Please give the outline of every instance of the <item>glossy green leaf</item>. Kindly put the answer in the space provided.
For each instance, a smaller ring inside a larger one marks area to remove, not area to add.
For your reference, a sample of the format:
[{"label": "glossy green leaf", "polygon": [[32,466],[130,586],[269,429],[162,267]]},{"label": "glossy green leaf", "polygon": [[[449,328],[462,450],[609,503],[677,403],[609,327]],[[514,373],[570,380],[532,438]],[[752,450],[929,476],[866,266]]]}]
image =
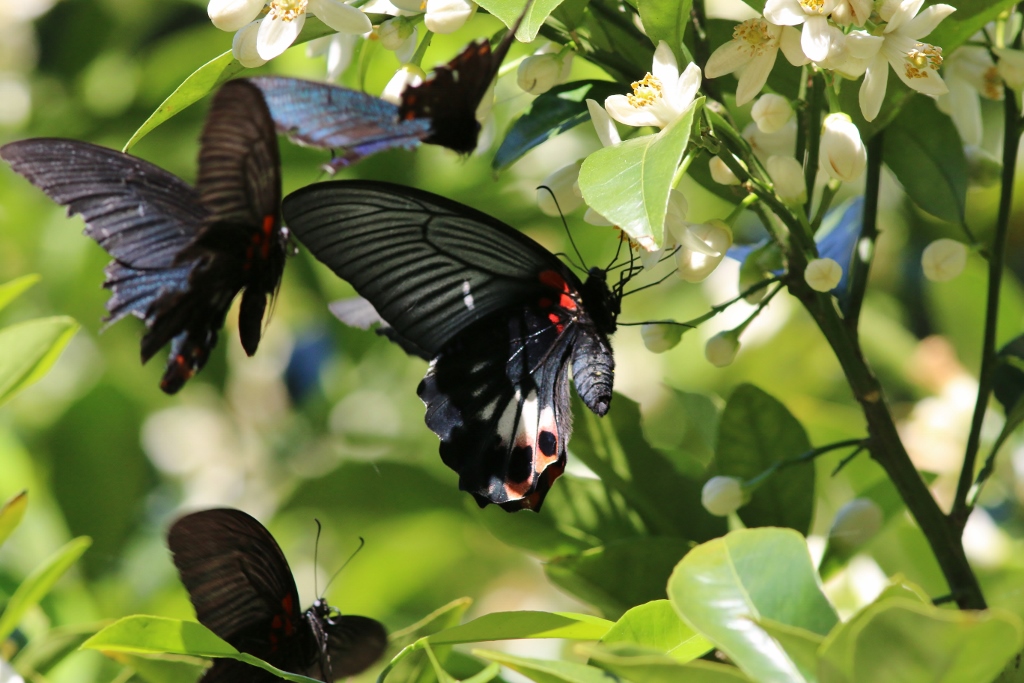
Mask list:
[{"label": "glossy green leaf", "polygon": [[797,668],[804,680],[813,683],[817,681],[817,668],[818,664],[817,651],[824,640],[823,636],[798,627],[786,625],[767,618],[759,618],[757,623],[786,653],[789,658]]},{"label": "glossy green leaf", "polygon": [[974,612],[943,609],[910,600],[898,598],[874,603],[830,634],[821,648],[819,676],[822,683],[851,683],[865,681],[876,683],[946,683],[993,680],[1021,647],[1024,631],[1018,618],[1008,613],[989,611]]},{"label": "glossy green leaf", "polygon": [[573,556],[554,558],[545,565],[545,572],[553,582],[594,605],[608,616],[617,617],[630,608],[665,596],[665,583],[678,560],[689,550],[691,543],[684,539],[664,537],[640,537],[609,542],[605,545]]},{"label": "glossy green leaf", "polygon": [[999,367],[993,375],[993,392],[996,398],[1002,405],[1005,413],[1009,414],[1012,410],[1024,397],[1024,334],[1006,343],[998,352]]},{"label": "glossy green leaf", "polygon": [[503,652],[473,649],[472,653],[476,656],[492,661],[525,675],[537,683],[609,683],[608,676],[603,670],[590,666],[573,662],[541,660],[511,655]]},{"label": "glossy green leaf", "polygon": [[551,613],[536,611],[518,611],[514,612],[499,612],[488,614],[461,625],[431,635],[427,639],[430,644],[450,644],[512,639],[547,638],[561,638],[587,640],[599,640],[613,627],[611,622],[594,616],[570,613]]},{"label": "glossy green leaf", "polygon": [[889,126],[885,133],[883,159],[898,179],[911,200],[923,210],[941,219],[958,224],[964,220],[968,176],[967,162],[961,144],[949,144],[959,139],[959,135],[950,118],[941,112],[928,97],[916,97],[912,107],[905,107]]},{"label": "glossy green leaf", "polygon": [[[540,29],[547,17],[561,4],[563,0],[534,0],[516,33],[516,39],[521,42],[529,43],[535,40]],[[482,0],[478,5],[501,20],[507,27],[511,27],[522,13],[525,4],[524,0]]]},{"label": "glossy green leaf", "polygon": [[195,662],[147,657],[121,652],[109,652],[108,657],[122,664],[134,672],[135,678],[150,683],[180,683],[184,681],[197,681],[206,667],[206,663],[201,660]]},{"label": "glossy green leaf", "polygon": [[602,104],[608,96],[621,92],[621,86],[613,82],[589,80],[561,84],[538,96],[523,115],[513,124],[494,156],[492,167],[497,170],[505,169],[535,147],[552,138],[590,119],[586,99],[593,99]]},{"label": "glossy green leaf", "polygon": [[36,274],[30,274],[15,279],[0,285],[0,311],[8,305],[28,289],[40,281],[40,276]]},{"label": "glossy green leaf", "polygon": [[50,369],[79,328],[79,323],[65,315],[25,321],[0,330],[0,347],[5,351],[0,356],[0,404],[4,403],[21,390],[39,380]]},{"label": "glossy green leaf", "polygon": [[681,65],[686,64],[687,60],[681,48],[686,28],[690,21],[690,11],[692,7],[692,0],[637,0],[637,6],[643,26],[648,36],[655,45],[662,39],[669,45],[676,57],[677,63]]},{"label": "glossy green leaf", "polygon": [[194,656],[207,658],[216,657],[235,659],[263,669],[281,678],[298,683],[316,683],[315,679],[280,670],[247,653],[241,653],[204,626],[196,622],[142,615],[134,615],[122,619],[108,626],[86,641],[80,648],[110,652],[162,655],[168,654]]},{"label": "glossy green leaf", "polygon": [[[207,62],[195,71],[172,92],[135,132],[124,146],[122,151],[127,152],[144,137],[171,118],[208,95],[223,83],[240,73],[245,69],[233,56],[230,50]],[[334,33],[333,29],[314,17],[308,17],[297,40],[292,46]]]},{"label": "glossy green leaf", "polygon": [[[803,427],[782,403],[753,385],[743,384],[736,388],[727,403],[720,420],[714,465],[718,474],[750,480],[782,462],[793,459],[809,451],[811,446]],[[801,463],[783,468],[771,474],[755,491],[749,503],[739,509],[738,514],[747,526],[787,526],[804,533],[809,532],[813,511],[815,478],[813,463]]]},{"label": "glossy green leaf", "polygon": [[428,637],[458,625],[472,604],[472,598],[464,597],[455,600],[439,608],[419,621],[390,635],[389,640],[392,647],[401,648],[400,652],[392,658],[380,674],[379,680],[385,680],[393,670],[396,675],[394,679],[413,682],[427,679],[435,665],[443,666],[451,655],[451,647],[441,646],[433,649],[430,657],[425,656],[425,647]]},{"label": "glossy green leaf", "polygon": [[673,177],[687,147],[695,114],[703,100],[698,100],[684,115],[658,133],[634,138],[613,146],[598,150],[586,158],[580,171],[579,186],[588,205],[645,247],[659,248],[663,242],[664,222]]},{"label": "glossy green leaf", "polygon": [[994,20],[1000,13],[1015,5],[1014,0],[959,0],[954,3],[948,3],[956,7],[957,11],[945,18],[930,35],[923,37],[927,42],[940,46],[946,55],[950,54],[955,48],[963,44],[975,33],[983,28],[988,22]]},{"label": "glossy green leaf", "polygon": [[46,560],[24,579],[11,596],[0,615],[0,642],[6,640],[20,623],[27,612],[41,601],[70,567],[74,565],[91,544],[89,537],[80,537],[70,541]]},{"label": "glossy green leaf", "polygon": [[698,660],[684,663],[654,652],[632,651],[620,644],[587,648],[583,651],[589,656],[591,661],[613,674],[633,683],[735,683],[748,682],[752,680],[736,667]]},{"label": "glossy green leaf", "polygon": [[686,662],[698,658],[713,648],[713,644],[680,619],[669,600],[656,600],[628,609],[601,640],[601,644],[629,643],[648,647],[667,654],[677,661]]},{"label": "glossy green leaf", "polygon": [[4,543],[21,521],[24,515],[28,503],[27,491],[22,491],[8,500],[0,508],[0,546]]},{"label": "glossy green leaf", "polygon": [[827,634],[838,621],[835,611],[823,594],[803,537],[789,529],[760,528],[735,531],[694,548],[677,566],[668,583],[669,599],[682,618],[727,654],[750,677],[759,681],[806,681],[796,663],[756,620],[766,619],[821,635]]},{"label": "glossy green leaf", "polygon": [[34,635],[24,647],[16,653],[11,662],[26,680],[42,680],[46,678],[51,669],[60,664],[84,642],[110,622],[77,624],[50,628],[43,633]]}]

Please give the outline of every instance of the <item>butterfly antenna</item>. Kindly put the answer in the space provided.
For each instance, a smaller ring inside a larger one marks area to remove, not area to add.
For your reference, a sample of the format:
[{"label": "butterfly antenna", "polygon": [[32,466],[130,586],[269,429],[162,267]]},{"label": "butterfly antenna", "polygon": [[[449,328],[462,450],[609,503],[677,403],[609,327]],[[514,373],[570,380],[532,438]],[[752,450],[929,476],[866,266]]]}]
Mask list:
[{"label": "butterfly antenna", "polygon": [[317,585],[318,554],[319,540],[321,534],[322,528],[321,522],[316,518],[314,518],[317,528],[314,549],[314,594],[319,597],[320,595]]},{"label": "butterfly antenna", "polygon": [[[606,273],[607,272],[613,269],[620,255],[623,243],[629,238],[624,239],[620,236],[619,244],[611,261],[608,266],[604,269]],[[629,251],[632,253],[632,250]]]},{"label": "butterfly antenna", "polygon": [[584,272],[589,270],[586,265],[585,260],[582,255],[575,242],[572,234],[568,227],[564,214],[561,209],[559,203],[555,194],[551,188],[545,185],[541,185],[536,188],[538,190],[544,190],[549,193],[557,209],[567,235],[575,253],[578,258],[581,265],[575,266]]},{"label": "butterfly antenna", "polygon": [[658,285],[665,281],[675,273],[675,271],[671,271],[656,281],[639,287],[628,292],[624,292],[622,296],[627,296],[644,290]]},{"label": "butterfly antenna", "polygon": [[329,587],[341,572],[354,557],[361,551],[365,544],[365,541],[363,537],[359,537],[359,545],[333,575],[325,586],[324,593],[325,595]]}]

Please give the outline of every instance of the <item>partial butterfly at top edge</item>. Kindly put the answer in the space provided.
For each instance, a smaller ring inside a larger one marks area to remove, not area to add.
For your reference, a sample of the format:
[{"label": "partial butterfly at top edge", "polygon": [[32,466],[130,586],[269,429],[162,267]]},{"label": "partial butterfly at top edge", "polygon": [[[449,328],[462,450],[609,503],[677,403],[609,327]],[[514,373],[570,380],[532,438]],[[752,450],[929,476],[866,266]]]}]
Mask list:
[{"label": "partial butterfly at top edge", "polygon": [[[283,670],[309,676],[328,683],[364,671],[381,657],[387,646],[387,634],[382,624],[366,616],[341,615],[320,598],[307,610],[300,613],[297,590],[290,568],[278,544],[263,525],[246,513],[225,507],[188,514],[175,522],[168,532],[168,544],[183,583],[188,591],[199,622],[242,652],[249,653]],[[200,679],[201,683],[272,683],[281,679],[265,671],[235,660],[218,658]]]},{"label": "partial butterfly at top edge", "polygon": [[326,83],[276,76],[253,77],[248,79],[262,90],[278,130],[299,145],[341,151],[327,165],[331,171],[350,165],[363,158],[391,148],[411,149],[422,142],[446,147],[467,155],[476,148],[481,126],[476,116],[477,110],[490,88],[529,6],[528,2],[523,13],[493,50],[487,40],[473,42],[446,65],[439,67],[421,84],[407,87],[402,93],[400,104],[396,105],[366,93]]},{"label": "partial butterfly at top edge", "polygon": [[441,459],[460,475],[459,488],[470,492],[482,507],[493,502],[508,510],[539,509],[553,481],[564,471],[571,426],[568,379],[570,365],[577,391],[585,404],[597,415],[606,414],[612,394],[614,361],[608,337],[614,332],[625,279],[609,289],[603,269],[592,269],[584,284],[551,252],[515,229],[477,210],[433,194],[393,184],[370,181],[335,181],[311,185],[286,196],[281,209],[295,237],[372,305],[387,326],[380,331],[408,351],[431,361],[417,392],[426,405],[426,425],[439,436]]},{"label": "partial butterfly at top edge", "polygon": [[104,286],[113,292],[106,305],[109,324],[131,314],[144,319],[147,329],[140,344],[143,363],[170,341],[170,355],[160,388],[174,394],[206,363],[235,294],[244,289],[239,316],[239,334],[247,355],[256,353],[268,297],[275,294],[284,268],[287,234],[280,224],[280,164],[275,128],[259,89],[241,80],[226,83],[215,95],[202,134],[196,187],[144,160],[86,142],[52,138],[36,138],[11,143],[0,148],[0,158],[72,214],[81,214],[87,224],[84,231],[114,258],[106,269]]}]

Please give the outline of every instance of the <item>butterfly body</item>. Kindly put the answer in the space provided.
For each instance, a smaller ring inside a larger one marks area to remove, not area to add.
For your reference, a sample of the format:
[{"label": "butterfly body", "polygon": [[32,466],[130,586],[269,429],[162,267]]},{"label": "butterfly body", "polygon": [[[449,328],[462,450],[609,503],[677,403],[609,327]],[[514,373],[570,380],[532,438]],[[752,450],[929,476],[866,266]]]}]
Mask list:
[{"label": "butterfly body", "polygon": [[[387,645],[387,636],[382,625],[368,617],[341,615],[321,599],[303,613],[299,608],[297,590],[285,557],[269,532],[251,516],[235,509],[214,509],[186,515],[173,524],[168,534],[168,544],[201,623],[242,652],[249,653],[281,669],[329,682],[360,672],[379,659]],[[219,658],[203,677],[202,683],[269,683],[278,679],[271,674],[234,660]]]},{"label": "butterfly body", "polygon": [[109,324],[129,314],[144,319],[147,329],[140,344],[143,363],[170,342],[171,350],[161,387],[170,394],[175,392],[205,364],[236,293],[243,291],[239,325],[243,348],[252,356],[258,345],[267,297],[275,293],[284,267],[287,237],[279,218],[280,190],[278,149],[273,124],[259,90],[244,82],[231,82],[222,87],[215,97],[202,134],[197,187],[145,161],[117,151],[79,141],[41,138],[14,142],[0,148],[0,157],[72,214],[81,214],[86,223],[85,234],[101,245],[114,259],[106,269],[104,286],[112,291],[107,304]]},{"label": "butterfly body", "polygon": [[603,270],[593,271],[584,284],[552,254],[525,235],[483,213],[432,194],[392,184],[367,181],[339,181],[306,187],[284,199],[283,212],[297,239],[370,302],[388,326],[382,333],[431,362],[417,392],[426,405],[426,424],[439,436],[442,460],[460,474],[460,488],[471,493],[482,506],[493,502],[509,510],[538,509],[550,485],[564,469],[571,424],[569,401],[569,370],[584,403],[599,416],[609,409],[615,363],[608,338],[614,331],[621,293],[608,287]]}]

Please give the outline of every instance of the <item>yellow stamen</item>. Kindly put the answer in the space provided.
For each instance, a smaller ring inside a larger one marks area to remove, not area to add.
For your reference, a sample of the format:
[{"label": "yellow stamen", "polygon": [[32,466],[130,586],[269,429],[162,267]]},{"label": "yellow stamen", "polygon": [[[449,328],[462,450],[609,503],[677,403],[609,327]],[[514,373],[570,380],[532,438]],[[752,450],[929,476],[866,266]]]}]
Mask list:
[{"label": "yellow stamen", "polygon": [[290,22],[305,14],[308,0],[272,0],[270,7],[269,18]]},{"label": "yellow stamen", "polygon": [[928,77],[928,70],[937,71],[943,63],[941,48],[930,44],[918,43],[906,55],[905,75],[911,79]]},{"label": "yellow stamen", "polygon": [[643,79],[632,83],[633,94],[626,96],[630,105],[636,108],[640,108],[654,104],[658,100],[663,96],[663,90],[661,81],[648,72]]},{"label": "yellow stamen", "polygon": [[824,0],[799,0],[799,4],[805,11],[819,14],[823,13],[823,9],[825,4]]},{"label": "yellow stamen", "polygon": [[776,38],[772,34],[769,28],[768,22],[761,18],[747,19],[735,27],[733,33],[733,40],[746,44],[747,50],[751,57],[756,57],[768,51],[775,43]]}]

